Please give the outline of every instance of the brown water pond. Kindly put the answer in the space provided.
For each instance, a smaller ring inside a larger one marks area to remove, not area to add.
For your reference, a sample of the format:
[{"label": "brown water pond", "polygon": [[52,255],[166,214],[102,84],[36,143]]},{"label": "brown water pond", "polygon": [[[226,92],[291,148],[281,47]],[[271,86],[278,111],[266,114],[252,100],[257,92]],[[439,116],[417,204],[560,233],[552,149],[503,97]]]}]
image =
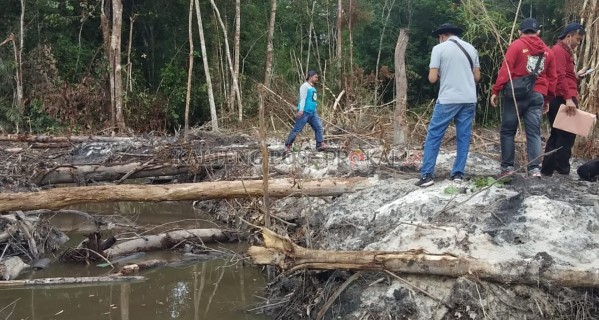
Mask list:
[{"label": "brown water pond", "polygon": [[[147,278],[143,282],[120,284],[89,286],[50,286],[0,290],[0,315],[0,319],[83,319],[87,320],[112,319],[130,320],[137,319],[244,319],[250,320],[269,319],[253,311],[263,302],[261,296],[266,281],[258,268],[233,262],[227,258],[176,267],[165,267],[140,273]],[[72,208],[96,214],[98,213],[124,215],[141,225],[156,225],[174,221],[182,221],[177,225],[197,228],[216,227],[207,217],[202,217],[193,211],[190,203],[170,203],[146,204],[120,203],[122,204],[89,205]],[[110,270],[92,265],[87,266],[54,262],[47,269],[22,274],[21,279],[73,276],[96,276],[109,274]],[[153,259],[176,260],[180,256],[169,252],[148,253],[143,259]],[[243,247],[236,245],[218,245],[214,248],[230,251],[242,251]],[[83,235],[71,233],[72,241],[76,243],[83,239]],[[65,222],[68,218],[58,219],[54,222]]]}]

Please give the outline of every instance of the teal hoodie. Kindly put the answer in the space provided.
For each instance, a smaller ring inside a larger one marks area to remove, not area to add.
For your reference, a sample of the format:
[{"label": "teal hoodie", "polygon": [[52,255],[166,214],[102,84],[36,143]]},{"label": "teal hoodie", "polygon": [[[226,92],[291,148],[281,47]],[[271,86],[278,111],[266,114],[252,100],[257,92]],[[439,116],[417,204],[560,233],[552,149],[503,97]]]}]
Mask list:
[{"label": "teal hoodie", "polygon": [[317,92],[316,88],[311,85],[307,82],[304,82],[300,88],[300,98],[297,107],[297,111],[302,111],[305,113],[312,113],[316,112],[317,104]]}]

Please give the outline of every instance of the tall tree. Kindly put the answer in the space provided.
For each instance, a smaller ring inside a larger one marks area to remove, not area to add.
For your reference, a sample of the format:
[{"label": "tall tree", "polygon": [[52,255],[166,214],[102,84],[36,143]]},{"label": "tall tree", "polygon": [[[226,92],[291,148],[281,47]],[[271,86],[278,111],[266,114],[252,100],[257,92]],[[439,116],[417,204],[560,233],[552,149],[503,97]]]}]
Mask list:
[{"label": "tall tree", "polygon": [[226,27],[221,17],[220,12],[214,1],[215,0],[209,0],[215,12],[223,33],[224,37],[225,53],[232,79],[233,91],[234,89],[237,97],[237,102],[239,110],[239,116],[238,120],[241,122],[243,119],[243,110],[240,91],[237,76],[233,70],[233,66],[227,33]]},{"label": "tall tree", "polygon": [[20,115],[24,114],[24,96],[23,79],[22,56],[24,48],[25,28],[25,0],[21,0],[20,30],[19,43],[18,52],[16,52],[16,59],[17,69],[16,78],[17,100],[17,107]]},{"label": "tall tree", "polygon": [[395,73],[396,95],[394,118],[393,122],[394,126],[393,143],[397,145],[405,146],[407,135],[407,122],[406,118],[407,104],[407,83],[405,57],[408,41],[407,29],[401,28],[396,45],[394,57],[395,63]]},{"label": "tall tree", "polygon": [[185,110],[184,137],[186,141],[188,137],[189,125],[189,115],[191,95],[191,88],[193,72],[194,53],[193,34],[193,30],[192,26],[193,22],[193,12],[194,0],[190,0],[189,4],[188,25],[188,30],[189,52],[189,64],[188,73],[187,86],[185,106]]},{"label": "tall tree", "polygon": [[[240,50],[240,35],[241,13],[241,0],[236,0],[235,24],[234,45],[234,50],[233,65],[234,63],[233,71],[239,80]],[[232,86],[231,88],[228,101],[230,111],[232,110],[235,102],[235,92]]]},{"label": "tall tree", "polygon": [[336,55],[338,63],[339,71],[340,73],[341,71],[342,58],[343,50],[343,36],[342,32],[343,6],[342,0],[338,0],[337,15],[337,20],[336,24],[337,30],[337,46]]},{"label": "tall tree", "polygon": [[[123,103],[121,53],[122,12],[123,12],[122,0],[110,0],[108,1],[102,0],[100,5],[101,7],[101,27],[103,36],[104,46],[109,63],[110,101],[111,99],[111,121],[112,125],[117,127],[120,132],[125,132],[126,128],[123,111]],[[107,11],[111,10],[111,19],[109,19]]]},{"label": "tall tree", "polygon": [[203,64],[206,80],[208,90],[208,94],[210,109],[212,131],[218,131],[218,121],[215,103],[209,64],[208,59],[207,51],[205,43],[205,39],[200,7],[199,4],[199,0],[195,0],[195,8],[198,26],[200,38],[200,43],[201,47]]},{"label": "tall tree", "polygon": [[[587,33],[581,50],[580,59],[580,63],[582,67],[592,67],[597,68],[599,65],[599,54],[597,48],[599,44],[599,0],[585,0],[580,11],[581,21],[585,26]],[[599,112],[599,71],[596,71],[585,78],[581,85],[581,107],[593,113]]]},{"label": "tall tree", "polygon": [[122,21],[122,13],[123,11],[122,0],[112,0],[112,19],[110,57],[111,79],[111,101],[113,102],[116,113],[116,120],[118,128],[121,133],[125,132],[126,128],[123,111],[122,73],[121,56],[121,43]]},{"label": "tall tree", "polygon": [[273,54],[273,50],[274,32],[276,16],[277,8],[277,0],[271,0],[271,10],[269,23],[268,28],[268,34],[266,56],[266,63],[264,83],[265,87],[270,87],[270,85],[272,74]]}]

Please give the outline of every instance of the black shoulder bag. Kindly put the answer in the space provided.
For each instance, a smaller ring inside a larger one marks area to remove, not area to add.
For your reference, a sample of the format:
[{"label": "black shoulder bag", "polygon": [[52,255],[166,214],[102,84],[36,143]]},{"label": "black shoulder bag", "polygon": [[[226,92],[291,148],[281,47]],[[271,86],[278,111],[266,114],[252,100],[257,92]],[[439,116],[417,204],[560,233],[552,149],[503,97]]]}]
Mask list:
[{"label": "black shoulder bag", "polygon": [[465,55],[467,58],[471,67],[471,71],[472,70],[474,69],[474,65],[471,57],[463,47],[463,46],[459,44],[459,42],[454,39],[448,39],[457,45]]},{"label": "black shoulder bag", "polygon": [[508,99],[512,99],[521,100],[527,98],[533,90],[536,80],[539,75],[538,72],[542,61],[544,56],[544,52],[538,55],[538,59],[534,70],[531,74],[517,78],[512,78],[511,82],[507,82],[504,88],[504,97]]}]

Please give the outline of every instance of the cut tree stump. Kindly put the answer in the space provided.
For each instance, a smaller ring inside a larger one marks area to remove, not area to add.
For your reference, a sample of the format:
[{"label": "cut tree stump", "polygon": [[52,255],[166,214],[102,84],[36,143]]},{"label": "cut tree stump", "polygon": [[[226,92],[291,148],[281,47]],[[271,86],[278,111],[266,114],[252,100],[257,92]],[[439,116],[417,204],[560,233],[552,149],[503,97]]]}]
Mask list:
[{"label": "cut tree stump", "polygon": [[[141,201],[148,202],[171,201],[182,201],[242,198],[247,197],[261,197],[263,193],[263,183],[260,179],[249,181],[228,181],[193,183],[170,185],[122,185],[58,188],[45,191],[24,193],[0,193],[0,212],[19,210],[58,209],[77,204],[86,203],[96,203],[126,201]],[[357,177],[345,179],[309,180],[305,181],[292,179],[274,179],[269,181],[269,196],[272,198],[312,196],[312,197],[333,196],[359,191],[372,186],[376,183],[377,179]]]},{"label": "cut tree stump", "polygon": [[193,229],[189,230],[180,230],[154,235],[144,236],[137,239],[126,241],[115,245],[104,251],[106,258],[110,259],[115,257],[127,255],[139,252],[164,249],[170,249],[174,246],[179,244],[184,241],[190,241],[203,244],[206,243],[211,243],[228,240],[228,236],[222,231],[218,229]]},{"label": "cut tree stump", "polygon": [[455,277],[470,276],[491,281],[505,283],[537,284],[544,283],[566,287],[599,287],[599,269],[593,269],[586,270],[555,265],[547,265],[534,260],[517,260],[505,262],[484,261],[466,257],[460,257],[446,253],[436,254],[428,253],[422,250],[414,250],[398,252],[378,251],[334,251],[306,249],[293,243],[290,239],[282,237],[267,229],[263,229],[265,247],[251,246],[247,252],[253,263],[260,265],[275,265],[286,271],[292,272],[297,270],[306,269],[333,270],[337,269],[356,270],[391,271],[391,272]]},{"label": "cut tree stump", "polygon": [[[193,170],[202,168],[193,168],[189,165],[165,164],[159,164],[145,165],[136,161],[135,163],[119,164],[107,166],[94,164],[84,165],[67,165],[55,168],[47,169],[36,172],[30,179],[31,182],[39,186],[54,184],[76,183],[92,181],[96,182],[105,181],[115,181],[123,178],[130,179],[164,176],[169,176],[183,174],[188,174]],[[215,168],[223,167],[221,165],[216,164],[208,166]]]}]

